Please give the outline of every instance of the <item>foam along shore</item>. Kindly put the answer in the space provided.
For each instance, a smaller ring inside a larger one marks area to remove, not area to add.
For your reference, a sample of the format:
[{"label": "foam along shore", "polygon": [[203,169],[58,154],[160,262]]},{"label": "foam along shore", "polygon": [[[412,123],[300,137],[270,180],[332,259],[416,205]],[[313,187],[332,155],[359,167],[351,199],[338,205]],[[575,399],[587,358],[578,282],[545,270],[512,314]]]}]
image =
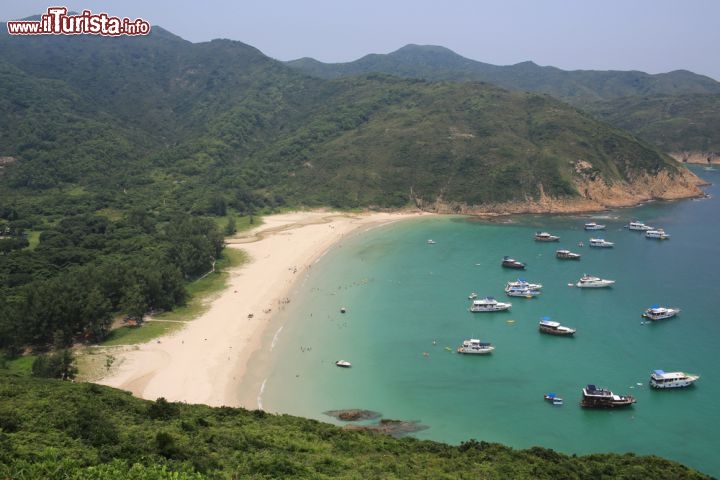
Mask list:
[{"label": "foam along shore", "polygon": [[426,214],[418,212],[400,213],[370,213],[350,214],[321,211],[302,211],[263,217],[264,224],[240,237],[228,239],[227,248],[240,248],[248,254],[248,262],[231,270],[226,288],[212,300],[208,310],[179,331],[158,339],[113,353],[115,361],[110,372],[97,383],[129,391],[137,397],[153,400],[163,396],[167,400],[214,406],[242,406],[239,386],[247,369],[252,368],[248,363],[253,352],[260,347],[260,341],[272,315],[283,308],[293,284],[307,268],[347,234]]}]

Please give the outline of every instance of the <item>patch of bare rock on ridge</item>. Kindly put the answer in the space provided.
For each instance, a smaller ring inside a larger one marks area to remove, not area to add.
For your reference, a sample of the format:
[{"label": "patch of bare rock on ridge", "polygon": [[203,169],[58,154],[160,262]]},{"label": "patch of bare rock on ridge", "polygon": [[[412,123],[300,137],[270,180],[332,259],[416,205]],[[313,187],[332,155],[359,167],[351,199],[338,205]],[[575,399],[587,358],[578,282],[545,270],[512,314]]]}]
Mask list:
[{"label": "patch of bare rock on ridge", "polygon": [[443,201],[441,197],[432,203],[423,202],[419,199],[415,199],[416,206],[422,210],[438,213],[464,214],[493,216],[514,214],[575,213],[585,213],[601,211],[613,208],[634,206],[652,200],[675,200],[687,198],[698,198],[705,195],[699,187],[706,183],[686,168],[682,167],[674,172],[663,170],[656,175],[642,174],[628,181],[617,181],[610,183],[601,178],[583,174],[584,166],[582,161],[577,161],[576,172],[573,182],[579,196],[559,198],[546,195],[542,184],[538,184],[539,198],[526,197],[524,201],[517,201],[471,205]]}]

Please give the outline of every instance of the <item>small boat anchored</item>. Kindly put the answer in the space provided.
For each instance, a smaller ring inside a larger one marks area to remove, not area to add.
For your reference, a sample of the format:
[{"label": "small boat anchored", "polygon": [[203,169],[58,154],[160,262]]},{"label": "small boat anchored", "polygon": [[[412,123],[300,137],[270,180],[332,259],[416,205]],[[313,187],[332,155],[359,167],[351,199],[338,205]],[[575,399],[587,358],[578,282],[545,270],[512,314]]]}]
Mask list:
[{"label": "small boat anchored", "polygon": [[645,310],[642,316],[648,319],[653,321],[665,319],[673,317],[682,311],[679,308],[663,307],[659,305],[654,305]]},{"label": "small boat anchored", "polygon": [[584,224],[584,229],[587,230],[602,230],[606,229],[606,225],[595,223],[597,222],[589,222]]},{"label": "small boat anchored", "polygon": [[589,243],[590,247],[609,248],[610,248],[614,247],[614,243],[609,241],[607,241],[602,238],[590,238]]},{"label": "small boat anchored", "polygon": [[483,355],[491,353],[495,348],[491,343],[487,342],[482,342],[478,339],[467,339],[457,348],[457,352],[463,354]]},{"label": "small boat anchored", "polygon": [[636,403],[635,397],[628,395],[621,395],[615,394],[611,391],[604,388],[599,388],[591,384],[589,384],[582,389],[582,398],[580,404],[582,407],[589,408],[609,408],[626,407]]},{"label": "small boat anchored", "polygon": [[556,251],[556,256],[558,259],[571,260],[579,260],[581,257],[581,255],[577,253],[571,252],[570,250],[564,249],[560,249]]},{"label": "small boat anchored", "polygon": [[629,230],[634,231],[644,231],[653,230],[653,227],[647,225],[642,222],[636,221],[632,221],[626,226]]},{"label": "small boat anchored", "polygon": [[546,242],[555,242],[560,240],[560,236],[553,235],[547,232],[536,232],[534,236],[535,241]]},{"label": "small boat anchored", "polygon": [[543,317],[539,323],[539,332],[547,334],[561,336],[572,336],[577,331],[575,329],[561,325],[559,322],[549,320],[549,317]]},{"label": "small boat anchored", "polygon": [[508,310],[513,304],[504,302],[499,302],[493,297],[486,297],[482,299],[474,299],[470,307],[470,311],[474,313],[483,312],[495,312],[499,311]]},{"label": "small boat anchored", "polygon": [[576,284],[576,287],[581,288],[599,288],[608,287],[612,286],[615,282],[614,280],[604,279],[594,276],[584,274],[579,280]]},{"label": "small boat anchored", "polygon": [[556,393],[549,393],[544,395],[544,400],[548,401],[554,405],[563,405],[563,399],[555,394]]},{"label": "small boat anchored", "polygon": [[339,360],[335,362],[335,365],[342,368],[349,368],[352,366],[351,362],[344,360]]},{"label": "small boat anchored", "polygon": [[670,238],[670,235],[666,233],[663,229],[655,229],[653,230],[647,230],[645,233],[645,237],[649,239],[654,239],[665,240]]},{"label": "small boat anchored", "polygon": [[505,292],[508,296],[515,297],[521,297],[532,298],[541,294],[540,290],[530,288],[526,286],[513,286],[509,285],[505,287]]},{"label": "small boat anchored", "polygon": [[654,370],[651,374],[649,382],[650,386],[657,389],[682,388],[692,386],[700,377],[699,375],[684,373],[686,372],[666,372],[662,370]]},{"label": "small boat anchored", "polygon": [[504,256],[501,265],[505,268],[521,269],[525,269],[526,265],[523,263],[512,258],[508,256]]}]

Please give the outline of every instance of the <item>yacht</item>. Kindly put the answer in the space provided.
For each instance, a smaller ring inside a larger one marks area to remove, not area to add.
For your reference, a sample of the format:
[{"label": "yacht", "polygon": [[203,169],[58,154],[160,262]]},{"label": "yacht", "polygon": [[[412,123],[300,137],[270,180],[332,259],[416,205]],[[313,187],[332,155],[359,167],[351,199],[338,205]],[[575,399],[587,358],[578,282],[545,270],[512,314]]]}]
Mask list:
[{"label": "yacht", "polygon": [[602,230],[606,229],[606,225],[598,224],[595,222],[589,222],[584,224],[584,229],[587,230]]},{"label": "yacht", "polygon": [[540,295],[541,291],[527,287],[522,287],[506,286],[505,292],[508,296],[515,297],[522,297],[531,298]]},{"label": "yacht", "polygon": [[665,240],[670,238],[670,235],[666,233],[663,229],[655,229],[653,230],[647,230],[645,233],[645,237],[651,239],[656,239]]},{"label": "yacht", "polygon": [[628,395],[619,395],[615,394],[609,390],[603,388],[599,388],[594,385],[590,384],[582,389],[582,398],[580,404],[582,407],[591,408],[609,408],[626,407],[636,403],[635,397]]},{"label": "yacht", "polygon": [[559,241],[560,237],[555,235],[553,235],[547,232],[536,232],[534,236],[535,241],[548,242],[554,242]]},{"label": "yacht", "polygon": [[486,298],[473,300],[473,301],[470,307],[470,311],[475,313],[478,312],[492,312],[501,311],[509,309],[512,305],[511,303],[503,302],[499,302],[493,297],[484,297]]},{"label": "yacht", "polygon": [[659,389],[678,388],[688,387],[694,384],[700,377],[700,375],[688,374],[684,372],[665,372],[662,370],[654,370],[651,374],[649,383],[651,387]]},{"label": "yacht", "polygon": [[628,229],[634,231],[646,231],[651,230],[654,228],[638,221],[631,221],[627,226]]},{"label": "yacht", "polygon": [[615,280],[604,279],[594,276],[584,274],[575,285],[579,288],[596,288],[609,287],[615,283]]},{"label": "yacht", "polygon": [[468,354],[472,354],[479,355],[488,354],[492,352],[495,348],[491,343],[486,342],[482,342],[478,339],[469,339],[464,341],[457,349],[457,353]]},{"label": "yacht", "polygon": [[506,282],[506,288],[525,288],[533,290],[539,290],[544,286],[541,284],[537,284],[529,282],[523,278],[518,278],[517,281]]},{"label": "yacht", "polygon": [[564,336],[572,336],[576,331],[575,329],[567,327],[562,325],[558,322],[552,321],[547,317],[543,317],[539,323],[539,332],[545,333],[553,335]]},{"label": "yacht", "polygon": [[570,250],[564,249],[560,249],[556,251],[556,257],[559,259],[575,260],[579,260],[581,257],[581,255],[577,253],[571,252]]},{"label": "yacht", "polygon": [[339,360],[335,362],[336,366],[343,368],[349,368],[352,366],[351,362],[344,360]]},{"label": "yacht", "polygon": [[508,256],[504,256],[503,260],[501,265],[506,268],[523,269],[525,269],[525,264],[512,258]]},{"label": "yacht", "polygon": [[678,314],[681,310],[678,308],[663,307],[658,305],[654,305],[647,309],[646,309],[642,316],[650,320],[660,320],[669,318],[673,317]]},{"label": "yacht", "polygon": [[592,238],[589,240],[589,244],[591,247],[610,248],[614,246],[614,243],[612,242],[607,241],[601,238]]}]

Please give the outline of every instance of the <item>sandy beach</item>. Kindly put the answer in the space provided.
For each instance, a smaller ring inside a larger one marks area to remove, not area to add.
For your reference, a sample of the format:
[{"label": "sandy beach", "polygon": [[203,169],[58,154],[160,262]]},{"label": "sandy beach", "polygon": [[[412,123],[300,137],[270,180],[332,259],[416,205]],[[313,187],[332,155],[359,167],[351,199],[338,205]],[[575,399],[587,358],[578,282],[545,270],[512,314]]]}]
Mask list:
[{"label": "sandy beach", "polygon": [[154,400],[162,396],[167,400],[214,406],[245,406],[252,409],[257,406],[243,404],[241,399],[253,397],[257,392],[239,392],[241,381],[249,367],[249,358],[260,346],[260,340],[272,317],[289,301],[288,295],[295,281],[326,251],[349,234],[363,231],[380,225],[424,215],[420,212],[404,213],[369,213],[353,214],[313,211],[303,211],[264,217],[262,226],[227,240],[227,248],[243,249],[250,256],[247,263],[230,271],[227,287],[214,299],[206,312],[179,331],[167,336],[113,353],[116,360],[108,374],[96,382],[132,392],[134,396]]}]

